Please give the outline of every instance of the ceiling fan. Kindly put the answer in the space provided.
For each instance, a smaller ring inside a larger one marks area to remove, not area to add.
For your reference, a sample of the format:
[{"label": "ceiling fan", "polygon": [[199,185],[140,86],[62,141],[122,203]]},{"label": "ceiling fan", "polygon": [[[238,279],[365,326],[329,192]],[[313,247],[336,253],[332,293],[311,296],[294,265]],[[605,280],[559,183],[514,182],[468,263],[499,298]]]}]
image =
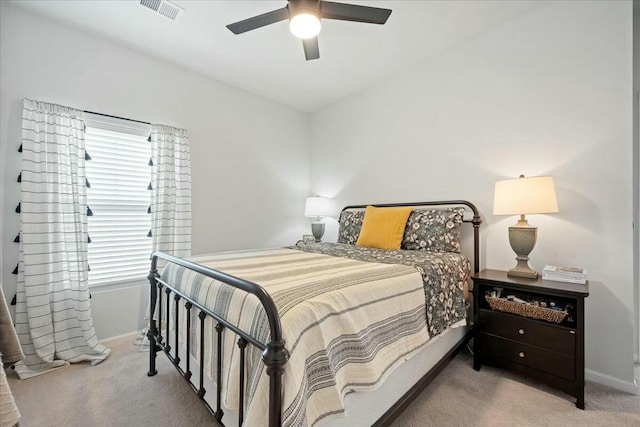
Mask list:
[{"label": "ceiling fan", "polygon": [[239,34],[281,21],[289,19],[291,32],[296,36],[302,39],[306,60],[319,59],[319,50],[317,36],[321,28],[320,18],[376,24],[384,24],[393,10],[388,9],[318,0],[288,0],[288,5],[282,8],[227,25],[227,28],[235,34]]}]

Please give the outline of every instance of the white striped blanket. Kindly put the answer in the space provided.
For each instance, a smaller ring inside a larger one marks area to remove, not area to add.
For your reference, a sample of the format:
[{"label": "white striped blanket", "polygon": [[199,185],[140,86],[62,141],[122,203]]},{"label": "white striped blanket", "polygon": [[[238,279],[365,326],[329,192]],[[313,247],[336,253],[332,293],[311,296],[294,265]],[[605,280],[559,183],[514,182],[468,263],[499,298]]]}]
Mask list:
[{"label": "white striped blanket", "polygon": [[[275,249],[247,252],[238,252],[189,258],[194,262],[256,283],[264,287],[274,300],[280,316],[286,347],[291,354],[283,378],[283,426],[311,426],[321,419],[344,412],[344,396],[351,391],[376,388],[401,363],[426,344],[430,337],[427,327],[423,275],[413,266],[370,262],[288,249]],[[256,298],[194,272],[174,265],[168,265],[161,274],[165,281],[266,344],[269,339],[269,331],[265,313]],[[250,344],[247,348],[246,425],[253,426],[266,425],[268,410],[268,378],[258,350]],[[239,353],[235,334],[224,332],[222,381],[225,407],[238,408]],[[205,372],[215,383],[217,350],[212,322],[205,323],[205,335],[210,337],[205,345]],[[199,335],[196,309],[191,311],[193,317],[191,335]],[[194,344],[191,349],[193,356],[200,353]]]}]

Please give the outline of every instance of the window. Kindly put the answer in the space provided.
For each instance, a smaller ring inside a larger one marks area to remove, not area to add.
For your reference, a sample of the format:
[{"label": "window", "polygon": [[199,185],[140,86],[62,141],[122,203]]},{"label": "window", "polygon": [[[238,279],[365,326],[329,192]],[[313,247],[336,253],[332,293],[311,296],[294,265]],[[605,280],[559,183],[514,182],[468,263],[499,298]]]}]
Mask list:
[{"label": "window", "polygon": [[148,141],[151,126],[144,124],[87,113],[85,117],[86,127],[86,150],[92,160],[86,162],[86,173],[88,182],[87,195],[87,203],[93,215],[88,218],[88,229],[90,241],[88,255],[89,267],[89,286],[102,285],[117,282],[144,280],[148,273],[153,240],[147,236],[151,228],[151,217],[148,213],[151,195],[148,187],[151,181],[151,168],[149,164],[151,156],[151,145]]}]

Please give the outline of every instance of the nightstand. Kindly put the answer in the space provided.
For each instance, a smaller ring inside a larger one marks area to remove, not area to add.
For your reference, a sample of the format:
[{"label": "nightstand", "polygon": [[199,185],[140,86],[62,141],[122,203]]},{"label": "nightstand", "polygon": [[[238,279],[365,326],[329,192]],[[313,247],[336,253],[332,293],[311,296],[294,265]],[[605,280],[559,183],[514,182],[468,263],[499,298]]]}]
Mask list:
[{"label": "nightstand", "polygon": [[[506,271],[485,269],[473,276],[474,288],[474,370],[480,370],[482,363],[511,370],[534,378],[575,397],[577,407],[584,410],[584,300],[588,295],[588,285],[577,284],[536,279],[529,279],[508,276]],[[554,313],[558,308],[568,313],[558,324],[558,315],[565,316],[561,313]],[[518,300],[536,304],[524,307]],[[548,320],[547,314],[551,314],[555,319]]]}]

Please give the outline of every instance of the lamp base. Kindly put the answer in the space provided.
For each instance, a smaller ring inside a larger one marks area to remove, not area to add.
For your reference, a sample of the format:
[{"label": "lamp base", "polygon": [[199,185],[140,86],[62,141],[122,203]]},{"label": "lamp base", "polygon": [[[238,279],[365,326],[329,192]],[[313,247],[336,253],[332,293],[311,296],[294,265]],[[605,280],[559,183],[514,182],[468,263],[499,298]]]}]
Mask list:
[{"label": "lamp base", "polygon": [[313,222],[311,225],[312,233],[315,239],[315,242],[320,242],[325,230],[325,224],[321,222]]},{"label": "lamp base", "polygon": [[521,263],[519,260],[517,266],[508,271],[507,274],[508,276],[517,277],[529,278],[533,279],[537,279],[538,275],[538,272],[534,270],[529,267],[527,262]]},{"label": "lamp base", "polygon": [[523,217],[515,226],[509,227],[509,241],[512,248],[516,254],[517,265],[506,273],[508,276],[529,278],[534,279],[538,278],[538,273],[529,267],[528,263],[529,259],[529,254],[534,247],[537,239],[537,227],[531,227]]}]

